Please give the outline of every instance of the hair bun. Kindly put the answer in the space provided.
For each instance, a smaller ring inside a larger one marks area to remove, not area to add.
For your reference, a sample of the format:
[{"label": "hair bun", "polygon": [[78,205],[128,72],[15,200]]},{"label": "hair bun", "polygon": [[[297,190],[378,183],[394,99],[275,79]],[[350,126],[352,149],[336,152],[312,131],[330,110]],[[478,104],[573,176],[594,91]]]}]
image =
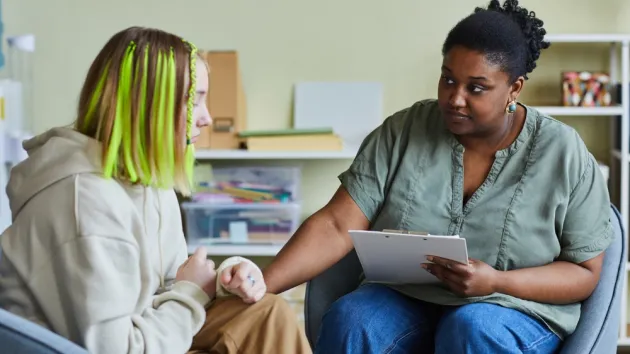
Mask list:
[{"label": "hair bun", "polygon": [[541,19],[537,18],[535,12],[528,10],[520,6],[518,0],[505,0],[503,7],[498,0],[491,0],[486,10],[477,7],[476,12],[485,10],[499,12],[504,14],[510,17],[518,24],[522,31],[528,48],[528,58],[526,66],[527,73],[531,73],[536,68],[536,62],[539,58],[542,50],[549,47],[550,43],[544,40],[544,36],[546,35],[546,31],[543,27],[544,23]]}]

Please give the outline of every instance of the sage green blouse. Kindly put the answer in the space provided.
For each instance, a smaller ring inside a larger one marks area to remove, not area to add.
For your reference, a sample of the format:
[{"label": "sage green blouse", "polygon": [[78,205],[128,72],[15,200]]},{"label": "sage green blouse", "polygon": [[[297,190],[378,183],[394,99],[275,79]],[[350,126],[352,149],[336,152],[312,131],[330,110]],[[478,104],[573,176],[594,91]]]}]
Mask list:
[{"label": "sage green blouse", "polygon": [[[338,177],[342,184],[369,220],[372,230],[395,229],[428,232],[434,234],[459,235],[467,240],[469,256],[480,260],[501,271],[540,266],[559,260],[580,263],[595,257],[607,248],[613,239],[607,186],[595,160],[577,133],[570,127],[524,105],[527,112],[523,129],[511,146],[498,152],[487,178],[464,206],[463,201],[463,147],[445,127],[436,100],[423,100],[389,117],[365,139],[352,165]],[[449,291],[445,285],[398,285],[393,287],[406,294],[424,301],[445,305],[459,305],[482,301],[517,309],[543,322],[562,339],[574,332],[579,319],[581,304],[557,305],[533,302],[498,293],[483,297],[463,298]]]}]

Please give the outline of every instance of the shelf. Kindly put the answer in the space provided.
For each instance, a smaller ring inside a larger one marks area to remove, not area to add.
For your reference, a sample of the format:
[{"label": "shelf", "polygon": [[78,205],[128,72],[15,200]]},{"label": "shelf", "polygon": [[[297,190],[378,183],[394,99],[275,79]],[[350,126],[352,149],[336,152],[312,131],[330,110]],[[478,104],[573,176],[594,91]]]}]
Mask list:
[{"label": "shelf", "polygon": [[551,116],[615,116],[623,114],[623,108],[619,106],[603,107],[575,107],[553,106],[534,106],[533,108],[537,109],[544,114]]},{"label": "shelf", "polygon": [[554,43],[601,43],[626,42],[630,41],[630,36],[626,34],[557,34],[555,35],[546,35],[544,40]]},{"label": "shelf", "polygon": [[[275,256],[281,249],[285,245],[281,244],[263,244],[259,245],[247,244],[240,245],[232,244],[225,244],[221,245],[205,245],[209,256]],[[188,253],[192,255],[198,246],[194,246],[188,245]]]},{"label": "shelf", "polygon": [[236,159],[243,160],[252,159],[257,160],[266,159],[271,160],[284,159],[308,160],[347,159],[354,159],[357,152],[354,150],[330,151],[259,151],[237,150],[211,150],[197,150],[195,154],[197,160],[232,160]]},{"label": "shelf", "polygon": [[615,158],[620,159],[622,158],[622,155],[620,151],[621,150],[615,149],[611,151],[611,153]]},{"label": "shelf", "polygon": [[[618,346],[630,346],[630,338],[619,338],[617,344],[618,342]],[[630,330],[630,326],[630,325],[626,326],[629,327],[628,330]]]},{"label": "shelf", "polygon": [[[553,34],[545,35],[545,40],[552,42],[552,46],[563,43],[574,45],[582,44],[585,50],[595,44],[604,45],[610,47],[610,65],[609,70],[613,78],[619,81],[620,87],[626,87],[630,82],[630,52],[629,48],[630,40],[630,34],[585,34]],[[543,113],[552,117],[571,116],[595,117],[595,119],[606,119],[610,117],[618,116],[624,127],[630,118],[630,113],[627,109],[627,102],[624,103],[625,108],[619,106],[609,107],[564,107],[560,106],[542,107],[534,107]],[[627,311],[628,301],[627,277],[624,277],[625,292],[619,295],[622,297],[620,315],[621,322],[619,327],[621,334],[617,341],[618,347],[630,347],[630,322]],[[629,203],[628,187],[628,169],[630,164],[623,164],[616,173],[621,180],[621,188],[619,194],[623,224],[627,225]],[[629,149],[625,146],[620,150],[612,150],[610,155],[625,162],[630,160],[630,154],[625,154]],[[630,275],[630,261],[624,266]],[[604,174],[608,174],[608,168],[601,168]],[[612,141],[615,135],[613,131],[610,135]]]}]

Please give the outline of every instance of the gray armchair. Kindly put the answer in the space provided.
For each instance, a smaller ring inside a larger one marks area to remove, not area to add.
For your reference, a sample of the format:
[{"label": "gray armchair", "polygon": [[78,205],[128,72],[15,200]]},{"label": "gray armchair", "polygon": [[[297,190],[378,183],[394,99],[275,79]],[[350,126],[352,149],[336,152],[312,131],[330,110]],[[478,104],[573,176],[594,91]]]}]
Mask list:
[{"label": "gray armchair", "polygon": [[21,354],[89,354],[86,350],[80,347],[66,339],[36,324],[8,312],[4,310],[0,309],[0,348],[2,353]]},{"label": "gray armchair", "polygon": [[[614,243],[607,249],[600,281],[594,293],[583,303],[581,316],[576,331],[564,343],[560,354],[587,353],[616,353],[620,321],[623,282],[626,272],[627,248],[625,242],[625,232],[622,227],[621,216],[615,207],[611,205],[611,218],[613,222],[615,239]],[[339,298],[359,287],[359,277],[362,270],[355,252],[353,251],[342,260],[307,284],[305,306],[306,334],[312,346],[315,344],[322,317],[331,305]]]}]

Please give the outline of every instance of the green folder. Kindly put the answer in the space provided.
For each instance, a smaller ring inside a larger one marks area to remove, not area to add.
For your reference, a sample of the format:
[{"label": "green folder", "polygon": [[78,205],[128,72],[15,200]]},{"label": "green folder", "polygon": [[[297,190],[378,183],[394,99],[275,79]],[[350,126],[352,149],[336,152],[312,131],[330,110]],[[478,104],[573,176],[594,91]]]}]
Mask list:
[{"label": "green folder", "polygon": [[313,128],[311,129],[292,129],[270,130],[259,130],[245,131],[238,133],[239,137],[243,138],[252,137],[275,136],[301,135],[326,134],[333,134],[333,128]]}]

